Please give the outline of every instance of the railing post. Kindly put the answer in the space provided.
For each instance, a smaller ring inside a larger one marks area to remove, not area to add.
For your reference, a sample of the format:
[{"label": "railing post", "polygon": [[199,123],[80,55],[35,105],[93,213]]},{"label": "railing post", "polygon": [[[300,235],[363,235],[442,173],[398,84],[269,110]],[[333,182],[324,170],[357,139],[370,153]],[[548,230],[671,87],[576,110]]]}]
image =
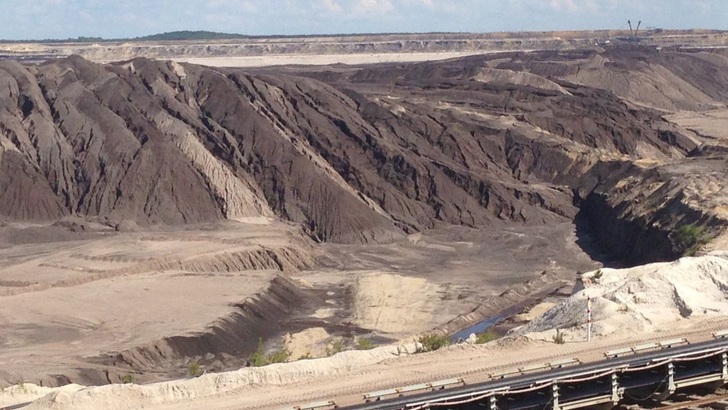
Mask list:
[{"label": "railing post", "polygon": [[722,358],[722,377],[724,382],[728,382],[728,352],[724,352],[721,356]]},{"label": "railing post", "polygon": [[558,385],[555,381],[552,387],[552,409],[554,410],[558,410],[560,409],[559,400],[559,389]]},{"label": "railing post", "polygon": [[668,362],[668,390],[670,394],[675,393],[676,389],[674,381],[674,364],[672,361]]},{"label": "railing post", "polygon": [[617,373],[616,371],[611,374],[612,397],[612,402],[616,405],[621,401],[623,394],[623,390],[620,389],[620,387]]},{"label": "railing post", "polygon": [[492,410],[498,410],[497,402],[497,398],[495,394],[489,398],[489,409]]}]

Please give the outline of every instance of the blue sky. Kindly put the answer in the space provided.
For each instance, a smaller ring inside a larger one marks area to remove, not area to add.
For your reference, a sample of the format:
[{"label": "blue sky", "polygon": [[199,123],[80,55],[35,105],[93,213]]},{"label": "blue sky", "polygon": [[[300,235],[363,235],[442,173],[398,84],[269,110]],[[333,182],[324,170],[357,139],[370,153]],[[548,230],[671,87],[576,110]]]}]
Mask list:
[{"label": "blue sky", "polygon": [[205,30],[258,35],[281,34],[313,34],[446,31],[451,32],[485,32],[498,31],[626,28],[626,20],[643,20],[643,27],[728,29],[728,0],[0,0],[0,39],[35,39],[89,36],[109,38],[132,37],[177,30]]}]

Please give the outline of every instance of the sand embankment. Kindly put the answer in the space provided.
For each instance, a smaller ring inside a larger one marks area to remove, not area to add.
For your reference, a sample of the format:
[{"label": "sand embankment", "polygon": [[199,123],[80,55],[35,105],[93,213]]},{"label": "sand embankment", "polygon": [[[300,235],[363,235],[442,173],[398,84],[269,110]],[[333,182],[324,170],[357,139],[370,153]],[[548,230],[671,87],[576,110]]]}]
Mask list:
[{"label": "sand embankment", "polygon": [[594,336],[605,336],[620,333],[650,333],[671,328],[678,322],[690,321],[705,317],[724,317],[728,309],[728,251],[714,251],[704,256],[696,257],[685,257],[673,262],[654,263],[627,269],[615,269],[603,268],[583,275],[584,288],[521,328],[515,330],[514,334],[528,336],[537,339],[551,340],[558,328],[564,333],[566,341],[586,339],[587,305],[590,298],[591,304]]}]

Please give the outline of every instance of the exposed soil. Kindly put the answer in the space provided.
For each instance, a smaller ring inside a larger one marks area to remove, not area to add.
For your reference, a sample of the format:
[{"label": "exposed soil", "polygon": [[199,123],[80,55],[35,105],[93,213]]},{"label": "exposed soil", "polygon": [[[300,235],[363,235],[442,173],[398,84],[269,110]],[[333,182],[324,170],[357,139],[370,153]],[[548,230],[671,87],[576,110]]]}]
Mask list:
[{"label": "exposed soil", "polygon": [[[0,251],[0,291],[0,325],[7,331],[0,335],[1,385],[30,381],[46,387],[71,383],[92,384],[118,383],[130,375],[139,383],[185,377],[194,360],[208,373],[244,367],[262,339],[266,352],[288,347],[294,360],[302,356],[322,357],[339,340],[345,348],[357,348],[359,337],[371,340],[375,346],[406,339],[452,321],[452,317],[476,310],[467,317],[474,322],[495,309],[529,296],[530,292],[556,281],[572,281],[576,271],[585,271],[598,266],[575,245],[574,226],[568,223],[551,226],[495,229],[488,232],[458,226],[415,235],[389,245],[329,245],[314,249],[302,234],[287,224],[253,225],[230,223],[132,233],[105,233],[99,238],[89,238],[86,231],[71,241],[50,242],[48,235],[35,244],[16,245]],[[11,232],[41,229],[10,223]],[[315,262],[300,255],[318,255]],[[520,260],[516,268],[510,261]],[[265,249],[261,254],[250,249]]]},{"label": "exposed soil", "polygon": [[303,356],[306,343],[320,356],[337,339],[352,347],[361,336],[383,344],[435,329],[451,333],[515,305],[527,306],[559,289],[571,288],[577,273],[605,264],[628,265],[674,258],[682,253],[672,234],[676,227],[693,223],[719,235],[728,221],[725,135],[720,134],[728,92],[728,77],[717,74],[728,70],[724,51],[680,51],[633,46],[559,52],[505,53],[436,62],[369,66],[295,67],[249,70],[214,68],[140,58],[104,66],[75,56],[35,66],[0,60],[0,327],[11,330],[0,335],[0,381],[11,384],[28,379],[53,385],[77,382],[92,384],[116,383],[129,373],[141,382],[184,376],[193,360],[210,372],[243,366],[262,338],[267,352],[287,345]]},{"label": "exposed soil", "polygon": [[[3,159],[0,163],[13,178],[0,183],[0,213],[13,220],[49,220],[71,214],[114,221],[131,220],[141,225],[204,222],[210,220],[277,216],[302,224],[316,240],[352,243],[390,241],[403,235],[444,224],[485,227],[500,223],[543,223],[569,221],[576,215],[572,192],[597,161],[607,159],[648,158],[661,161],[680,158],[696,147],[698,142],[651,110],[636,108],[609,92],[562,81],[557,85],[544,77],[558,72],[566,78],[581,63],[588,66],[594,53],[574,52],[572,56],[547,52],[524,55],[477,57],[448,62],[299,73],[295,76],[264,72],[256,74],[139,59],[116,65],[97,65],[75,57],[35,67],[4,61],[0,73],[5,84],[1,110]],[[679,71],[687,63],[719,64],[695,54],[674,53],[682,58],[658,60],[653,64]],[[637,52],[607,52],[600,59],[616,59],[628,67]],[[506,67],[535,71],[527,81],[508,76]],[[496,63],[498,76],[489,67]],[[560,63],[565,69],[553,71]]]}]

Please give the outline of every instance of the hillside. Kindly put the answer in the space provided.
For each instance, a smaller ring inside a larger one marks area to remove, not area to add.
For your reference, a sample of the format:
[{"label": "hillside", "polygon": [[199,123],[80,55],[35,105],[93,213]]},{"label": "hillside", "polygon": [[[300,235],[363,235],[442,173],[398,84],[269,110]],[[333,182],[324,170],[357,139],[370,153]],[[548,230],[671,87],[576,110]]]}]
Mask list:
[{"label": "hillside", "polygon": [[[74,57],[37,66],[24,66],[11,61],[0,62],[0,168],[0,215],[11,220],[54,220],[70,214],[109,221],[132,220],[140,224],[175,224],[274,216],[299,223],[317,240],[340,242],[380,242],[444,224],[484,227],[505,223],[534,224],[573,220],[579,210],[573,205],[595,189],[606,192],[630,174],[655,184],[665,172],[630,166],[631,161],[643,159],[668,164],[687,156],[702,141],[694,134],[666,121],[653,107],[706,109],[728,99],[728,77],[707,78],[708,73],[728,66],[728,59],[717,53],[661,53],[628,49],[623,52],[516,53],[441,62],[338,70],[248,72],[140,59],[104,66]],[[658,93],[633,95],[615,85],[616,96],[599,81],[620,66],[634,68],[619,75],[661,81]],[[655,71],[671,72],[672,83],[649,75]],[[689,85],[694,93],[679,93]]]},{"label": "hillside", "polygon": [[0,62],[2,144],[0,214],[12,220],[53,220],[69,214],[117,221],[131,219],[142,225],[158,223],[173,224],[276,215],[303,224],[314,238],[324,241],[349,242],[383,241],[444,223],[479,227],[502,223],[540,223],[573,219],[576,213],[570,188],[597,160],[648,157],[661,160],[684,157],[695,144],[653,111],[631,107],[612,93],[564,82],[556,89],[530,84],[472,81],[488,62],[481,58],[447,63],[361,69],[347,74],[317,73],[318,80],[299,75],[252,73],[138,59],[123,64],[99,65],[75,57],[35,67],[26,67],[13,62]]}]

